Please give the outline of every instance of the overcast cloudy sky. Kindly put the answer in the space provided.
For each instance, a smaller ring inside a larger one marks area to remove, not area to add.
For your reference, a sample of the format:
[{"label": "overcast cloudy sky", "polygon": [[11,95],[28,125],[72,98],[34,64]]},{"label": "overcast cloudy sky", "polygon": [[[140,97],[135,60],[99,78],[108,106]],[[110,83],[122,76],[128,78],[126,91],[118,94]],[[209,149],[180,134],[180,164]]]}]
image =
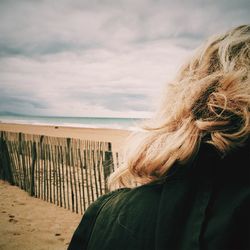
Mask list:
[{"label": "overcast cloudy sky", "polygon": [[28,114],[70,116],[96,116],[141,117],[149,116],[160,93],[162,88],[174,75],[183,60],[203,41],[212,34],[223,32],[232,27],[242,24],[250,23],[250,0],[171,1],[149,0],[49,0],[0,0],[0,112],[7,111]]}]

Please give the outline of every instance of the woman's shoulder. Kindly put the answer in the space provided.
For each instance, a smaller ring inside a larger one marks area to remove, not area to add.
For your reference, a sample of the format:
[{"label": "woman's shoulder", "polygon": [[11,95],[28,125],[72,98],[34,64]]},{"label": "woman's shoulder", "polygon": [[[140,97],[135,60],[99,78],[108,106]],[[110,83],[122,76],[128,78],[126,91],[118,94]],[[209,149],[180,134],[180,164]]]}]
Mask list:
[{"label": "woman's shoulder", "polygon": [[130,189],[125,188],[121,188],[107,193],[103,195],[98,198],[93,202],[90,205],[84,213],[83,217],[75,231],[68,247],[67,250],[72,250],[81,249],[87,246],[87,245],[97,217],[101,210],[104,206],[111,198],[116,196],[123,192],[125,192],[129,190]]},{"label": "woman's shoulder", "polygon": [[115,197],[126,193],[132,189],[129,188],[121,188],[108,192],[107,193],[102,195],[95,200],[89,207],[89,208],[97,206],[102,206],[103,204],[107,202],[111,199]]},{"label": "woman's shoulder", "polygon": [[103,195],[98,198],[91,204],[87,210],[90,211],[94,211],[98,213],[97,210],[101,210],[107,203],[107,206],[116,205],[118,204],[116,203],[121,203],[126,202],[126,204],[132,203],[136,200],[142,200],[144,199],[149,200],[153,198],[154,197],[157,199],[159,196],[161,189],[162,188],[160,184],[156,183],[152,183],[144,185],[133,188],[120,188],[113,191],[107,193]]},{"label": "woman's shoulder", "polygon": [[[137,222],[141,220],[137,217],[140,215],[142,220],[145,220],[145,218],[154,219],[152,215],[153,211],[156,211],[157,205],[159,198],[159,189],[158,185],[145,185],[138,187],[130,189],[131,188],[121,188],[107,193],[101,196],[94,201],[87,209],[84,214],[80,223],[74,233],[69,246],[67,250],[85,249],[89,241],[94,228],[100,228],[95,225],[98,225],[104,221],[106,223],[110,221],[110,216],[115,217],[119,216],[119,220],[126,218],[130,218],[133,225]],[[142,206],[145,207],[146,203],[148,204],[147,209],[141,210]],[[133,211],[135,218],[128,212]],[[107,217],[109,219],[107,222]]]},{"label": "woman's shoulder", "polygon": [[118,198],[131,190],[128,188],[120,188],[102,195],[92,202],[84,213],[84,217],[85,221],[89,219],[87,218],[91,218],[91,222],[97,216],[105,205],[110,201],[113,201],[111,200],[116,198],[120,199]]}]

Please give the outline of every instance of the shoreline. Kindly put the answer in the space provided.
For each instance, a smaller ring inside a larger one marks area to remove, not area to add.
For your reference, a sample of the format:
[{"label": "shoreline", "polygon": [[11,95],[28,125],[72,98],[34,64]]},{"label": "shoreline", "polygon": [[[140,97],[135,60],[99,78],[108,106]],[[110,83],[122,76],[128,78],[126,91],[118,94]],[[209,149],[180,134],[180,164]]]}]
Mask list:
[{"label": "shoreline", "polygon": [[112,149],[117,152],[122,150],[126,138],[130,135],[132,131],[128,130],[121,129],[105,128],[98,128],[74,127],[46,125],[23,124],[13,123],[4,123],[0,122],[0,131],[14,132],[19,133],[19,132],[29,134],[41,135],[57,137],[63,137],[63,138],[67,137],[80,139],[87,140],[99,141],[112,142]]}]

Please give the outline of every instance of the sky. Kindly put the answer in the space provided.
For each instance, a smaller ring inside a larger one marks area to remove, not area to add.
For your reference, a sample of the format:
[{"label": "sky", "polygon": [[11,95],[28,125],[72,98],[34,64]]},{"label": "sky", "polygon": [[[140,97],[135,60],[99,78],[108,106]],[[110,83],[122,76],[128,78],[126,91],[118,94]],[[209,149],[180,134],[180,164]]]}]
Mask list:
[{"label": "sky", "polygon": [[4,112],[11,112],[32,115],[59,116],[90,116],[113,117],[150,117],[154,111],[164,86],[173,79],[179,68],[198,46],[213,34],[218,34],[238,25],[250,23],[250,0],[224,0],[196,1],[174,0],[72,0],[0,0],[0,114]]}]

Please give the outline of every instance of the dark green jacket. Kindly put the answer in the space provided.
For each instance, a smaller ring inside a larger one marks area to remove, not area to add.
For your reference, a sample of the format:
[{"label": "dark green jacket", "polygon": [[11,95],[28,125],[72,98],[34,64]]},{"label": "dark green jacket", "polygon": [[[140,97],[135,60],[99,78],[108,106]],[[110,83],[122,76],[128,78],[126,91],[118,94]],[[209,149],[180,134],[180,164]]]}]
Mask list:
[{"label": "dark green jacket", "polygon": [[166,250],[250,250],[250,149],[249,144],[242,149],[232,153],[222,160],[211,146],[202,146],[197,158],[193,163],[187,166],[176,166],[171,169],[170,176],[164,182],[154,183],[131,189],[120,189],[107,194],[99,198],[88,208],[83,217],[71,240],[68,250]]}]

